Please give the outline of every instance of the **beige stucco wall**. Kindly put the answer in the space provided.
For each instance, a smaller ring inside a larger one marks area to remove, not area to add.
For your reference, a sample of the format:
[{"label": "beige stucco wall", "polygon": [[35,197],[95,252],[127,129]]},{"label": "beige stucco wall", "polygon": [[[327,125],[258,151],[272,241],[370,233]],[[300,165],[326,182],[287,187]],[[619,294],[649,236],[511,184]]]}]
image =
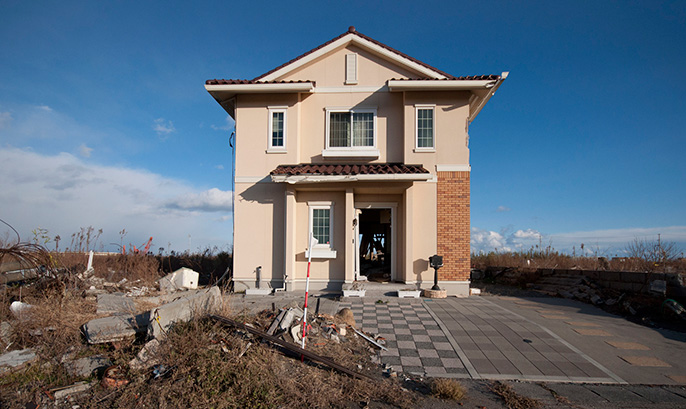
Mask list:
[{"label": "beige stucco wall", "polygon": [[[468,165],[467,126],[469,92],[389,92],[385,85],[389,78],[416,78],[418,74],[394,66],[383,59],[350,45],[280,78],[286,80],[316,80],[315,92],[311,94],[243,94],[236,97],[236,178],[234,265],[234,279],[237,283],[236,290],[255,287],[255,267],[262,266],[263,287],[268,282],[275,287],[281,287],[284,273],[288,271],[289,289],[302,288],[307,269],[306,249],[309,230],[309,214],[308,201],[331,201],[334,205],[334,248],[338,255],[332,259],[313,259],[311,273],[314,288],[322,288],[329,282],[338,283],[349,282],[352,278],[354,252],[352,246],[352,221],[355,206],[361,203],[394,203],[395,221],[393,228],[395,243],[394,261],[395,279],[430,287],[433,281],[433,270],[428,267],[428,258],[437,252],[436,201],[436,179],[425,182],[396,182],[334,183],[293,185],[272,183],[268,173],[281,164],[396,162],[422,165],[435,176],[437,164]],[[373,108],[377,109],[376,128],[378,158],[370,159],[348,158],[324,158],[327,108]],[[435,104],[436,152],[415,152],[415,104]],[[268,153],[269,107],[286,107],[286,153]],[[358,85],[345,85],[345,54],[358,52]],[[292,191],[290,199],[285,199],[288,188]]]},{"label": "beige stucco wall", "polygon": [[277,79],[286,81],[295,80],[315,80],[318,87],[332,87],[353,86],[345,84],[345,55],[351,53],[357,53],[358,69],[358,78],[357,87],[380,87],[386,84],[387,79],[414,78],[423,78],[424,75],[398,66],[389,62],[383,58],[353,45],[349,44],[315,60]]}]

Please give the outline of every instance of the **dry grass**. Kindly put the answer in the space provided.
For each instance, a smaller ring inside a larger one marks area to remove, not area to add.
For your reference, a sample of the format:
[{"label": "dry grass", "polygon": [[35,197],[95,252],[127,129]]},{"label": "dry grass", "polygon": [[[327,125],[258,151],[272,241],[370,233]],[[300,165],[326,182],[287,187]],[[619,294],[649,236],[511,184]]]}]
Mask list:
[{"label": "dry grass", "polygon": [[[141,374],[131,373],[131,384],[114,394],[106,390],[96,391],[95,396],[84,397],[79,404],[86,405],[90,402],[102,400],[97,407],[150,407],[276,408],[301,406],[305,404],[309,407],[340,407],[351,401],[381,401],[401,407],[409,407],[412,402],[396,383],[390,380],[368,381],[356,380],[310,363],[287,357],[275,349],[254,339],[210,321],[200,320],[176,326],[162,345],[160,353],[165,368],[173,368],[165,378],[154,380],[149,373]],[[253,344],[241,357],[248,342]]]},{"label": "dry grass", "polygon": [[509,384],[501,382],[495,382],[489,386],[491,391],[498,395],[502,399],[509,409],[532,409],[541,407],[541,402],[535,399],[523,396],[515,392],[513,388]]},{"label": "dry grass", "polygon": [[466,391],[464,387],[457,381],[453,379],[443,378],[437,378],[432,381],[431,386],[431,390],[433,395],[439,398],[460,401],[466,396]]}]

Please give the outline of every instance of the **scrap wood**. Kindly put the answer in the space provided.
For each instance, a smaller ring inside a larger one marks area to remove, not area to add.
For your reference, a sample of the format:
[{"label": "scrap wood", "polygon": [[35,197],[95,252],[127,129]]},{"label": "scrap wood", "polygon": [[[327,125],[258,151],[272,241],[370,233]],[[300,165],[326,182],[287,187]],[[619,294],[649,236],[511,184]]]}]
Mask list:
[{"label": "scrap wood", "polygon": [[339,371],[358,379],[367,378],[365,379],[376,380],[368,375],[352,371],[338,364],[332,360],[301,348],[298,346],[287,342],[273,336],[271,336],[264,332],[247,326],[231,319],[215,315],[209,315],[210,318],[227,325],[247,331],[266,340],[283,347],[295,353],[308,358],[313,361],[319,362]]},{"label": "scrap wood", "polygon": [[360,331],[353,327],[351,328],[359,335],[369,342],[383,350],[387,351],[387,348],[386,348]]}]

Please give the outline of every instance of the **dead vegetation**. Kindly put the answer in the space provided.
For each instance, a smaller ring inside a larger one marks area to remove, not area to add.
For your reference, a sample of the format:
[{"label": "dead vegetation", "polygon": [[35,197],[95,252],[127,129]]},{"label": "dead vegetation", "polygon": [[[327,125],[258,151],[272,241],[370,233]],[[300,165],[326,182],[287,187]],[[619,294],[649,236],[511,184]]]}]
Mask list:
[{"label": "dead vegetation", "polygon": [[439,398],[458,401],[458,402],[464,399],[466,395],[466,390],[458,381],[448,378],[436,378],[431,383],[431,390],[433,395]]},{"label": "dead vegetation", "polygon": [[491,391],[500,397],[509,409],[533,409],[541,407],[541,402],[535,399],[520,395],[516,392],[512,386],[506,383],[497,381],[497,382],[492,383],[490,387]]}]

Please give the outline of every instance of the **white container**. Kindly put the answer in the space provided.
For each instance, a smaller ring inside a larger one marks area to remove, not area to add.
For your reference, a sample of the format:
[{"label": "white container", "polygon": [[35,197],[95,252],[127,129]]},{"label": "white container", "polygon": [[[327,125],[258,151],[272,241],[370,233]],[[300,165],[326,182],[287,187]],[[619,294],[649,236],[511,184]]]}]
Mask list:
[{"label": "white container", "polygon": [[400,298],[420,298],[421,292],[421,290],[399,290],[397,291],[399,299]]},{"label": "white container", "polygon": [[189,268],[183,267],[175,271],[160,279],[160,291],[170,293],[183,289],[186,290],[193,289],[197,289],[199,277],[200,274]]},{"label": "white container", "polygon": [[364,297],[366,293],[366,290],[343,290],[343,296],[346,297]]}]

